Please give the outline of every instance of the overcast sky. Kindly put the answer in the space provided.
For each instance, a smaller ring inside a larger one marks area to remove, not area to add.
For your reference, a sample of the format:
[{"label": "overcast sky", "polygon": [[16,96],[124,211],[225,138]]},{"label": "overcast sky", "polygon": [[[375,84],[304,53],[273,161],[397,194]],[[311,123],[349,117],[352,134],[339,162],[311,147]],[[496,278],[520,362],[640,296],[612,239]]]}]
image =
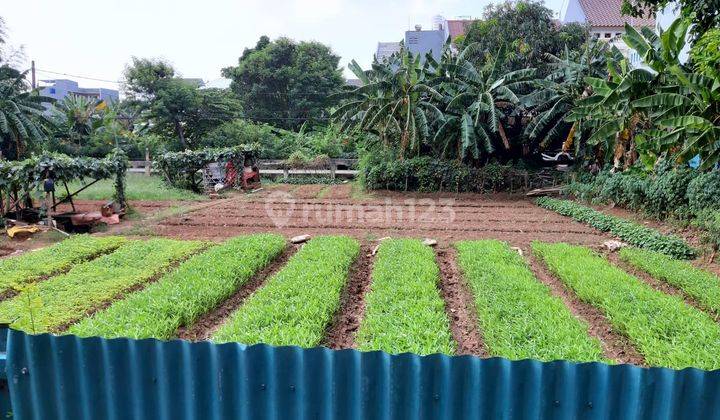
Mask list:
[{"label": "overcast sky", "polygon": [[[428,29],[433,15],[441,14],[448,18],[459,16],[480,16],[484,8],[491,0],[279,0],[272,1],[206,0],[1,0],[0,14],[7,23],[10,44],[24,47],[28,67],[31,59],[35,60],[37,69],[110,80],[119,80],[124,67],[132,56],[165,58],[185,77],[198,77],[208,81],[220,78],[220,68],[235,64],[244,48],[254,46],[258,38],[265,34],[271,37],[286,36],[298,40],[315,40],[330,45],[336,54],[342,57],[341,66],[345,68],[349,60],[355,58],[364,68],[370,64],[378,41],[400,41],[405,30],[418,23]],[[78,80],[85,87],[117,87],[116,84],[80,79],[37,71],[39,79],[66,78]],[[546,0],[546,5],[558,13],[564,0]]]}]

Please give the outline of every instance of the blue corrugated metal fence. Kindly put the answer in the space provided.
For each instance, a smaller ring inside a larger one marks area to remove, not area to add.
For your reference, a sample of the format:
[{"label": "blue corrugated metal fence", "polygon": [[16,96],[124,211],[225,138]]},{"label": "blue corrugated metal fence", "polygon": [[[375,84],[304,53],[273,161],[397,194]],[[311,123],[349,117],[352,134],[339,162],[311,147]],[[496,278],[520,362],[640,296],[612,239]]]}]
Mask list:
[{"label": "blue corrugated metal fence", "polygon": [[720,418],[720,371],[652,369],[591,363],[512,361],[498,358],[398,355],[377,352],[363,353],[352,350],[335,351],[322,348],[277,347],[147,340],[80,338],[70,336],[30,335],[10,330],[7,342],[7,376],[13,413],[16,419],[206,419],[236,418],[249,419],[529,419],[541,418],[629,419]]}]

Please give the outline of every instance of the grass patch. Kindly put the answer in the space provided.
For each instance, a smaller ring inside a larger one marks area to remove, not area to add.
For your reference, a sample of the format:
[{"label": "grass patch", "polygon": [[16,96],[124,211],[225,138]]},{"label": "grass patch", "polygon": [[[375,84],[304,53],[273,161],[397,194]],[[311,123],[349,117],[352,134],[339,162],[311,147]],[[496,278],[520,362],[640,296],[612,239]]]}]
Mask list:
[{"label": "grass patch", "polygon": [[678,369],[689,367],[711,370],[720,368],[720,327],[706,314],[684,303],[682,299],[656,291],[645,283],[612,265],[605,259],[586,248],[564,244],[550,244],[535,242],[532,250],[543,259],[551,270],[583,300],[601,309],[614,327],[625,334],[645,357],[648,364]]},{"label": "grass patch", "polygon": [[577,361],[603,361],[602,349],[598,340],[590,337],[587,332],[587,325],[575,318],[560,299],[551,295],[549,288],[537,280],[522,257],[504,242],[493,240],[465,241],[456,244],[459,265],[472,291],[485,343],[490,354],[515,360],[530,358],[546,361],[562,359]]},{"label": "grass patch", "polygon": [[423,355],[437,353],[454,354],[455,344],[451,335],[443,301],[438,291],[439,271],[433,250],[415,239],[389,239],[382,242],[378,251],[372,274],[372,284],[366,298],[366,313],[358,332],[356,341],[361,351],[381,350],[391,353],[410,352]]},{"label": "grass patch", "polygon": [[[126,174],[126,200],[170,201],[181,200],[205,200],[207,197],[188,191],[171,187],[165,184],[160,176],[147,176],[142,174],[132,173]],[[113,179],[107,179],[99,181],[77,195],[77,199],[94,200],[109,200],[114,196],[115,188]],[[77,182],[69,184],[71,192],[80,188],[90,180],[86,180],[82,182]]]},{"label": "grass patch", "polygon": [[720,314],[720,278],[713,274],[694,267],[690,263],[673,259],[665,255],[635,248],[622,248],[619,254],[621,259],[634,267],[646,272],[654,278],[659,279],[679,288],[699,302],[702,307]]},{"label": "grass patch", "polygon": [[601,231],[609,232],[634,246],[660,252],[680,259],[691,259],[696,257],[696,252],[681,238],[671,235],[665,235],[660,232],[629,220],[605,214],[569,200],[562,200],[546,197],[541,197],[535,201],[540,206],[589,225]]},{"label": "grass patch", "polygon": [[27,284],[44,277],[48,277],[68,270],[74,265],[112,251],[118,248],[125,242],[124,238],[115,236],[99,237],[84,235],[75,235],[53,245],[36,251],[31,251],[15,257],[0,259],[0,293],[4,293],[14,289],[18,290]]},{"label": "grass patch", "polygon": [[14,298],[0,303],[0,321],[11,323],[11,327],[33,333],[47,332],[82,318],[85,314],[98,306],[115,298],[123,292],[147,281],[165,269],[174,262],[205,246],[203,242],[189,241],[178,241],[166,239],[152,239],[147,241],[130,241],[112,253],[76,266],[65,274],[57,276],[27,288]]},{"label": "grass patch", "polygon": [[319,236],[306,243],[288,262],[286,266],[269,280],[265,286],[250,297],[213,336],[212,340],[218,342],[239,342],[247,344],[264,343],[275,345],[294,345],[304,347],[311,347],[319,345],[324,336],[324,332],[338,308],[341,291],[346,282],[351,264],[358,256],[360,247],[357,241],[348,237],[338,236]]},{"label": "grass patch", "polygon": [[237,237],[194,257],[181,265],[178,269],[142,290],[131,295],[127,298],[116,302],[107,309],[81,321],[70,328],[69,332],[81,336],[90,336],[171,339],[179,327],[190,325],[202,315],[216,307],[235,292],[244,283],[281,253],[287,243],[282,236],[273,234],[259,234]]}]

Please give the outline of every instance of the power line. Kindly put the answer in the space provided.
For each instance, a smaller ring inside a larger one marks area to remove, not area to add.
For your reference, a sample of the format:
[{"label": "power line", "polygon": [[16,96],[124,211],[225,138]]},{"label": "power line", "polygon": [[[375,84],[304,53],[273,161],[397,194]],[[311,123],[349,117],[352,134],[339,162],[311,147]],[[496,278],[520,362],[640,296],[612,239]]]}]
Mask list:
[{"label": "power line", "polygon": [[60,72],[50,71],[51,70],[37,69],[36,67],[36,71],[44,73],[66,76],[89,80],[104,82],[119,84],[123,84],[122,81],[102,79],[98,78],[82,76]]}]

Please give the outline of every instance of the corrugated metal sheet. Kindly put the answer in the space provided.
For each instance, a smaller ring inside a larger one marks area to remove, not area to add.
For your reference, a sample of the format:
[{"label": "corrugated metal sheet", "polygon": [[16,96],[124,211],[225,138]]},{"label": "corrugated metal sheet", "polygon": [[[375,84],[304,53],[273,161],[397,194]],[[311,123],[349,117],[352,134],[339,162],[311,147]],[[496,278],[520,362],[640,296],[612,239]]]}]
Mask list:
[{"label": "corrugated metal sheet", "polygon": [[260,345],[248,347],[238,344],[189,343],[180,341],[80,339],[72,336],[30,335],[11,330],[8,343],[8,374],[13,411],[17,419],[210,419],[231,418],[254,419],[528,419],[542,418],[631,419],[720,418],[720,371],[645,369],[629,366],[610,366],[599,363],[578,364],[562,361],[548,363],[436,355],[423,357],[408,354],[392,356],[381,352],[334,351],[322,348],[306,349]]}]

